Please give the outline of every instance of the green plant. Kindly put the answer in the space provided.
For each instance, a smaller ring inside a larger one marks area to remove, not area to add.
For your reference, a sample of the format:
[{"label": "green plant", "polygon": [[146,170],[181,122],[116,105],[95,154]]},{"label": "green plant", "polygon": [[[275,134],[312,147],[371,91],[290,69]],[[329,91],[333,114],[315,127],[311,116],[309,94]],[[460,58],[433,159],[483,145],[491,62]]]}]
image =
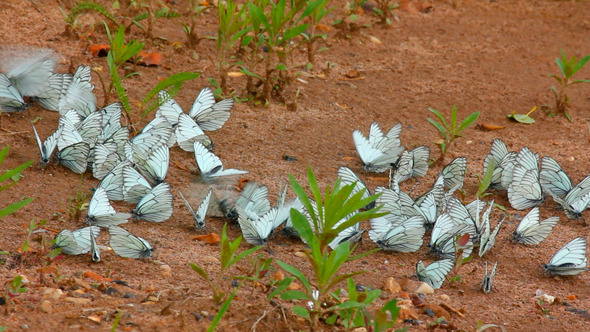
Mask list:
[{"label": "green plant", "polygon": [[[130,24],[133,24],[139,27],[144,33],[147,38],[152,39],[153,37],[153,27],[157,19],[162,18],[173,18],[182,16],[182,15],[169,9],[168,7],[157,8],[156,4],[162,2],[153,0],[131,0],[129,7],[131,8],[140,9],[141,13],[137,15],[132,19]],[[144,20],[148,21],[147,22],[147,27],[143,27],[143,26],[140,22]]]},{"label": "green plant", "polygon": [[120,26],[115,34],[111,35],[110,31],[107,25],[105,24],[110,45],[110,49],[107,58],[107,62],[109,69],[109,73],[111,80],[109,87],[105,92],[105,104],[109,103],[106,99],[108,94],[114,90],[119,100],[124,107],[126,115],[132,124],[138,123],[165,101],[157,98],[158,92],[167,89],[171,98],[176,95],[186,81],[199,77],[199,73],[194,73],[184,72],[175,74],[161,81],[141,100],[138,113],[139,119],[131,119],[133,114],[127,93],[127,89],[122,85],[122,80],[139,73],[132,72],[122,77],[118,73],[121,67],[140,52],[143,48],[144,44],[135,40],[125,43],[125,34],[123,26]]},{"label": "green plant", "polygon": [[548,316],[548,315],[550,311],[549,306],[551,304],[545,302],[542,298],[539,298],[536,302],[535,304],[536,306],[541,312],[543,316]]},{"label": "green plant", "polygon": [[313,209],[310,201],[301,185],[290,175],[290,182],[293,190],[309,212],[312,218],[311,223],[298,211],[292,208],[291,215],[293,226],[301,237],[309,246],[311,250],[304,251],[307,260],[312,267],[314,279],[310,281],[298,268],[281,261],[276,261],[280,267],[299,281],[304,286],[303,290],[285,290],[294,278],[292,277],[285,278],[270,295],[269,299],[281,293],[281,299],[290,300],[299,300],[310,301],[308,308],[296,304],[293,308],[293,312],[309,321],[312,330],[316,327],[319,319],[327,310],[325,304],[331,295],[332,289],[341,282],[365,271],[357,271],[346,273],[339,273],[339,269],[347,262],[364,257],[373,251],[356,256],[352,256],[355,246],[351,248],[350,244],[347,240],[330,252],[329,245],[342,230],[364,220],[384,215],[384,213],[376,213],[380,207],[362,212],[358,212],[345,222],[339,223],[342,219],[376,200],[378,195],[362,198],[364,190],[352,195],[354,184],[340,187],[340,178],[335,181],[333,188],[327,187],[323,199],[315,177],[312,171],[308,168],[308,181],[314,199],[317,204],[317,214]]},{"label": "green plant", "polygon": [[457,123],[457,113],[456,106],[453,106],[451,113],[451,120],[449,125],[441,113],[433,108],[429,108],[429,111],[433,113],[441,121],[439,122],[429,118],[426,119],[440,132],[443,138],[433,142],[438,145],[441,151],[440,161],[442,160],[449,149],[453,141],[457,138],[462,137],[461,132],[471,125],[474,122],[478,119],[480,112],[475,112],[466,117],[458,126]]},{"label": "green plant", "polygon": [[111,328],[111,332],[116,332],[116,330],[118,326],[120,318],[122,311],[117,310],[117,313],[114,320]]},{"label": "green plant", "polygon": [[185,15],[189,17],[190,23],[188,24],[182,24],[185,34],[187,38],[187,46],[191,48],[197,46],[202,38],[198,35],[198,19],[200,15],[205,9],[210,7],[207,5],[202,5],[200,0],[189,0],[189,9],[187,14]]},{"label": "green plant", "polygon": [[[13,169],[7,170],[0,174],[0,192],[1,192],[11,187],[17,183],[23,177],[21,173],[32,164],[32,160],[18,166]],[[0,220],[4,217],[14,212],[30,203],[34,198],[27,198],[12,204],[0,209]],[[7,146],[0,151],[0,166],[2,165],[7,155],[10,148]],[[5,185],[1,184],[8,180],[12,181]]]},{"label": "green plant", "polygon": [[78,221],[82,211],[84,211],[88,206],[87,202],[91,195],[90,193],[85,191],[82,186],[83,182],[83,176],[82,174],[80,184],[72,197],[68,198],[68,206],[66,207],[66,211],[70,220],[76,222]]},{"label": "green plant", "polygon": [[480,199],[486,196],[492,194],[490,193],[486,193],[486,192],[489,187],[491,183],[495,167],[495,160],[492,158],[488,164],[484,174],[483,177],[479,176],[478,177],[478,190],[476,194],[476,199]]},{"label": "green plant", "polygon": [[39,222],[34,221],[36,220],[31,220],[29,223],[24,225],[26,236],[25,240],[21,248],[20,249],[21,252],[26,252],[30,250],[29,242],[30,242],[32,234],[36,231],[42,228],[47,222],[47,220],[42,220]]},{"label": "green plant", "polygon": [[561,76],[553,74],[548,74],[558,82],[558,86],[552,86],[549,90],[553,92],[555,99],[555,108],[556,112],[564,114],[571,123],[572,119],[566,108],[569,108],[570,99],[566,93],[566,90],[570,85],[582,83],[590,83],[590,79],[572,80],[572,77],[582,68],[583,68],[590,59],[590,55],[588,55],[579,60],[578,61],[574,55],[569,60],[562,48],[561,53],[561,58],[557,57],[555,61],[561,72]]},{"label": "green plant", "polygon": [[391,18],[393,15],[392,11],[399,7],[399,3],[392,3],[392,0],[376,0],[376,6],[374,9],[375,14],[380,18],[380,24],[384,24],[391,25]]},{"label": "green plant", "polygon": [[307,33],[302,34],[306,39],[306,45],[308,61],[308,65],[312,65],[314,62],[314,56],[316,52],[314,45],[316,40],[320,39],[326,39],[328,35],[324,34],[317,34],[316,31],[318,25],[324,17],[332,11],[332,9],[326,9],[326,6],[329,0],[319,0],[317,5],[313,4],[315,5],[311,8],[316,7],[309,13],[309,25],[307,29]]},{"label": "green plant", "polygon": [[22,276],[18,275],[11,280],[11,282],[6,284],[5,294],[5,298],[7,302],[5,309],[5,314],[8,314],[9,308],[8,304],[15,301],[15,298],[19,295],[27,291],[27,288],[23,284]]},{"label": "green plant", "polygon": [[191,268],[208,283],[212,290],[213,294],[213,298],[216,303],[221,303],[226,300],[228,295],[227,288],[223,285],[223,281],[229,268],[238,262],[263,247],[260,246],[251,248],[238,254],[237,251],[241,242],[242,238],[240,235],[234,242],[229,240],[226,234],[226,228],[227,224],[225,224],[223,230],[220,243],[220,270],[217,276],[214,280],[210,279],[206,271],[201,267],[193,263],[190,263]]},{"label": "green plant", "polygon": [[271,269],[271,265],[274,259],[272,258],[265,258],[261,253],[251,260],[252,267],[250,271],[248,271],[246,276],[235,277],[235,279],[248,280],[252,281],[253,284],[252,291],[253,292],[258,282],[269,274]]},{"label": "green plant", "polygon": [[235,289],[223,303],[221,307],[211,322],[207,330],[207,332],[214,332],[217,326],[229,308],[234,298],[237,291]]}]

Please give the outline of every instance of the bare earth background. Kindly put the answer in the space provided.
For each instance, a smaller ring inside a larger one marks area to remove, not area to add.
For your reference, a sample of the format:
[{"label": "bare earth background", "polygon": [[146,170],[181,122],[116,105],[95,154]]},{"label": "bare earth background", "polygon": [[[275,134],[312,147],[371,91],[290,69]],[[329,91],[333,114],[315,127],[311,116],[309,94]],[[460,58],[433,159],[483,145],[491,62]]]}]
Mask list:
[{"label": "bare earth background", "polygon": [[[548,89],[554,82],[546,74],[558,72],[554,60],[562,48],[569,55],[583,56],[590,53],[590,3],[566,1],[468,1],[433,1],[431,11],[425,14],[411,7],[398,11],[399,20],[389,27],[373,26],[347,40],[335,38],[336,30],[328,31],[327,50],[319,54],[316,67],[304,78],[308,83],[296,83],[301,92],[296,112],[289,111],[282,105],[272,104],[265,108],[245,103],[237,104],[223,129],[211,134],[216,152],[227,167],[250,170],[246,178],[269,186],[273,202],[281,182],[286,183],[288,173],[304,182],[307,165],[313,167],[322,187],[334,181],[338,166],[347,166],[358,172],[370,188],[387,183],[386,176],[363,173],[350,133],[357,128],[367,133],[370,123],[377,120],[386,131],[400,121],[403,125],[402,142],[407,148],[426,144],[436,157],[436,132],[426,120],[429,106],[448,115],[453,104],[457,106],[461,118],[475,111],[482,112],[478,123],[506,126],[500,131],[483,131],[471,126],[451,149],[451,157],[466,156],[469,163],[465,189],[473,198],[484,159],[494,138],[501,137],[512,151],[525,146],[557,160],[576,183],[590,173],[589,134],[590,103],[588,86],[574,86],[571,91],[573,124],[562,117],[547,118],[540,110],[533,114],[538,121],[532,126],[510,122],[505,115],[513,111],[525,113],[534,106],[554,103]],[[0,249],[12,253],[1,257],[0,277],[3,284],[22,274],[28,279],[28,291],[17,298],[21,302],[0,317],[0,324],[17,331],[26,325],[33,330],[85,330],[110,328],[117,309],[123,312],[119,326],[122,330],[202,330],[210,323],[206,317],[198,321],[194,314],[218,312],[207,286],[187,264],[193,262],[215,272],[219,248],[191,239],[197,235],[189,213],[176,193],[173,218],[163,223],[132,222],[125,228],[149,241],[156,249],[154,259],[134,260],[120,258],[112,252],[103,252],[102,262],[93,264],[88,256],[66,257],[57,263],[62,279],[77,277],[84,291],[72,292],[76,285],[54,283],[50,275],[41,283],[38,270],[45,264],[41,257],[31,252],[22,255],[17,252],[26,237],[23,225],[33,220],[48,219],[47,228],[55,230],[80,228],[82,220],[71,220],[67,208],[78,193],[89,194],[97,182],[89,173],[81,177],[54,163],[46,168],[30,167],[19,184],[1,194],[2,207],[24,197],[35,197],[33,203],[3,219],[0,225]],[[550,198],[541,207],[542,219],[556,214],[562,219],[549,238],[535,248],[512,244],[509,239],[525,211],[508,210],[509,215],[491,252],[484,258],[491,262],[499,261],[494,291],[486,296],[479,290],[485,261],[479,258],[459,269],[463,283],[448,283],[424,300],[430,303],[444,302],[465,310],[465,317],[453,316],[447,319],[463,330],[474,331],[478,321],[503,325],[509,330],[578,331],[590,329],[590,315],[573,312],[590,310],[590,272],[567,278],[544,277],[540,264],[546,263],[557,249],[575,237],[589,235],[589,228],[580,221],[569,221]],[[0,23],[0,47],[50,48],[62,55],[57,71],[64,72],[83,64],[106,68],[106,59],[93,57],[87,47],[108,42],[101,27],[85,38],[63,35],[64,21],[55,1],[3,0]],[[146,44],[146,51],[159,51],[166,59],[162,67],[136,67],[141,74],[126,81],[131,99],[140,99],[159,80],[181,70],[201,72],[201,78],[187,83],[176,99],[186,110],[209,77],[214,77],[215,41],[203,40],[196,49],[175,50],[169,43],[186,41],[179,20],[157,22],[155,35],[167,37],[168,43]],[[243,287],[220,325],[220,331],[249,330],[259,316],[258,330],[305,330],[307,325],[289,312],[265,302],[267,293],[248,284]],[[1,114],[0,146],[12,146],[4,170],[39,157],[30,122],[35,119],[41,137],[47,137],[57,126],[58,114],[33,106],[21,114]],[[356,282],[380,289],[387,277],[411,278],[417,260],[432,261],[425,247],[413,254],[379,252],[345,266],[345,271],[367,270]],[[204,195],[205,188],[185,169],[196,169],[193,155],[173,147],[168,180],[174,188],[186,191],[195,205]],[[306,246],[297,241],[275,236],[263,252],[310,272],[303,259],[294,254]],[[52,301],[51,315],[38,309],[46,288],[61,288],[70,296],[91,299],[86,305],[67,302],[62,298]],[[551,306],[545,317],[531,299],[539,288],[562,301]],[[402,188],[408,190],[417,184],[413,195],[427,191],[442,166],[435,166],[424,179],[407,181]],[[217,18],[214,10],[203,15],[200,35],[215,35]],[[83,277],[85,270],[127,282],[128,287]],[[413,330],[424,330],[435,319],[420,313],[421,325],[402,324]],[[84,289],[81,283],[104,285],[119,290],[109,295],[94,289]],[[224,219],[208,218],[208,231],[220,234]],[[505,193],[495,193],[487,198],[509,208]],[[338,8],[326,21],[334,21],[345,2],[337,0],[331,4]],[[251,266],[245,261],[231,272],[235,275],[244,274]],[[238,91],[246,84],[239,78],[232,78],[229,85]],[[101,105],[104,95],[96,76],[92,79]],[[358,250],[362,252],[376,248],[367,237]],[[352,70],[359,71],[361,79],[351,80],[344,76]],[[100,17],[88,15],[84,18],[99,27]],[[590,65],[579,73],[579,78],[590,78]],[[237,227],[228,227],[231,239],[241,234]],[[365,13],[360,22],[373,23],[374,17]],[[178,1],[171,9],[185,9],[186,1]],[[384,292],[379,305],[395,296]],[[129,205],[115,204],[117,211],[131,209]],[[493,226],[502,217],[498,210],[493,216]],[[283,155],[294,156],[298,161],[283,161]],[[326,60],[336,64],[331,70],[326,70]],[[371,42],[369,36],[377,37],[383,44]],[[303,53],[294,59],[304,65]],[[142,38],[134,29],[131,37]],[[278,302],[287,309],[292,304]]]}]

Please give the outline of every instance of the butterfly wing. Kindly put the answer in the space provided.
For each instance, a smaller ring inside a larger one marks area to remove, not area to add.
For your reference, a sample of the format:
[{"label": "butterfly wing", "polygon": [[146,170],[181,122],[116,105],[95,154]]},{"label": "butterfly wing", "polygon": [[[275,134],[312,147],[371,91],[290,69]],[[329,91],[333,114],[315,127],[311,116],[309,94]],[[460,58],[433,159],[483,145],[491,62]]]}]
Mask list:
[{"label": "butterfly wing", "polygon": [[132,214],[134,218],[155,222],[163,222],[171,217],[173,212],[173,204],[172,206],[173,197],[170,190],[170,184],[163,182],[156,186],[146,195],[140,200],[135,209],[132,210]]},{"label": "butterfly wing", "polygon": [[234,103],[234,99],[224,99],[211,107],[200,112],[194,116],[191,116],[201,129],[207,131],[212,131],[220,129],[225,123],[229,118],[231,114],[230,111],[233,107]]},{"label": "butterfly wing", "polygon": [[151,246],[145,239],[135,236],[124,229],[116,226],[111,226],[109,229],[110,239],[109,244],[115,253],[122,257],[139,259],[151,257],[152,253],[154,250]]},{"label": "butterfly wing", "polygon": [[586,265],[587,264],[586,249],[587,244],[586,239],[582,237],[578,237],[573,240],[560,249],[551,259],[549,263],[543,266],[546,272],[553,275],[575,275],[587,270]]},{"label": "butterfly wing", "polygon": [[444,259],[432,263],[426,267],[419,270],[417,265],[417,275],[419,280],[425,282],[430,285],[434,289],[439,289],[442,285],[445,280],[447,275],[451,270],[454,266],[454,261],[451,259]]},{"label": "butterfly wing", "polygon": [[161,104],[156,112],[156,117],[163,117],[167,119],[173,126],[177,126],[179,116],[184,113],[182,109],[172,97],[165,91],[161,90],[158,96],[158,102]]},{"label": "butterfly wing", "polygon": [[196,117],[205,110],[209,109],[215,105],[215,99],[213,91],[209,87],[205,87],[200,91],[193,104],[189,113],[189,116],[194,119]]},{"label": "butterfly wing", "polygon": [[557,161],[549,157],[543,157],[541,161],[540,183],[544,192],[552,194],[561,198],[565,197],[573,188],[571,180],[563,170]]}]

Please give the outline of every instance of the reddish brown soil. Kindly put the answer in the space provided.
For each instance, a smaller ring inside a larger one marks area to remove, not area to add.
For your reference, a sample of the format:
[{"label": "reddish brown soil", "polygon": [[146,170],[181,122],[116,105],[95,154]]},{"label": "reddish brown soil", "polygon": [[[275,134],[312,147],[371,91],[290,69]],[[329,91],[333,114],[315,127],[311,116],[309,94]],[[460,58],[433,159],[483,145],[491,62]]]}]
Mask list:
[{"label": "reddish brown soil", "polygon": [[[356,127],[366,133],[372,121],[378,121],[386,130],[400,121],[403,125],[402,142],[407,148],[427,144],[435,156],[437,133],[427,121],[429,106],[448,114],[456,104],[461,118],[472,112],[482,111],[478,123],[506,126],[502,130],[488,132],[469,127],[451,148],[451,155],[468,157],[467,193],[471,198],[477,190],[477,177],[493,138],[501,137],[511,151],[526,146],[538,153],[556,158],[576,183],[588,174],[590,102],[587,85],[574,86],[571,91],[573,124],[562,117],[547,118],[541,111],[534,113],[537,123],[528,126],[508,121],[505,115],[513,111],[525,113],[534,106],[554,103],[548,89],[554,82],[546,74],[558,72],[554,59],[562,48],[570,55],[590,54],[589,2],[557,1],[467,1],[435,1],[429,14],[404,9],[391,27],[371,26],[348,40],[336,39],[334,29],[328,33],[327,51],[320,53],[307,84],[296,83],[301,92],[295,113],[274,102],[266,108],[237,103],[225,128],[211,134],[216,151],[226,166],[249,170],[248,178],[269,186],[273,201],[280,185],[290,173],[303,182],[308,165],[314,169],[322,187],[333,182],[338,166],[348,166],[359,172],[370,188],[386,184],[386,177],[363,173],[350,135]],[[179,197],[175,199],[175,214],[165,223],[132,222],[125,228],[151,242],[156,249],[154,259],[140,260],[121,259],[112,252],[104,252],[101,263],[93,264],[88,256],[66,257],[57,264],[63,283],[56,284],[49,273],[42,283],[38,269],[44,265],[43,258],[35,253],[17,254],[26,236],[22,225],[34,220],[48,219],[47,229],[79,228],[81,221],[72,220],[67,210],[78,191],[86,195],[98,182],[88,174],[81,177],[57,165],[27,169],[21,182],[1,195],[2,207],[25,196],[35,198],[33,203],[1,221],[0,249],[12,253],[2,256],[0,275],[3,284],[20,274],[28,278],[28,290],[1,315],[0,324],[14,330],[27,326],[33,330],[110,329],[117,309],[122,312],[119,328],[127,330],[202,330],[210,323],[206,317],[198,321],[194,315],[204,310],[214,314],[219,308],[209,299],[210,289],[187,265],[192,261],[215,273],[219,265],[210,261],[219,255],[218,247],[191,240],[196,234],[190,216]],[[569,221],[550,198],[541,207],[542,218],[558,215],[562,219],[549,238],[535,248],[511,244],[510,238],[524,212],[511,210],[493,249],[485,258],[491,262],[499,261],[494,291],[485,296],[479,289],[485,260],[478,258],[460,268],[463,283],[447,283],[425,301],[438,304],[443,294],[449,296],[448,305],[465,310],[464,318],[454,315],[448,319],[459,328],[474,332],[478,322],[500,324],[509,330],[580,331],[590,329],[590,319],[571,310],[590,310],[590,273],[564,278],[544,277],[540,264],[546,263],[557,249],[575,237],[589,235],[590,230],[579,221]],[[64,72],[83,64],[106,68],[106,59],[92,57],[87,46],[107,42],[99,17],[88,15],[84,20],[93,20],[96,30],[86,38],[63,35],[64,21],[55,1],[4,0],[0,28],[2,46],[54,48],[62,57],[58,70]],[[189,107],[200,88],[207,86],[207,78],[215,76],[215,42],[204,39],[197,48],[176,50],[163,41],[157,46],[148,41],[147,50],[161,52],[166,60],[163,67],[137,67],[141,75],[126,79],[131,99],[140,99],[158,80],[180,71],[199,71],[202,77],[187,84],[176,99],[184,107]],[[256,330],[305,330],[308,326],[289,312],[266,302],[267,293],[246,282],[222,322],[219,330],[249,330],[262,315]],[[0,146],[12,146],[3,170],[39,157],[30,124],[33,119],[43,138],[56,128],[58,115],[33,106],[24,113],[1,115]],[[413,255],[379,252],[344,266],[345,271],[367,270],[356,282],[379,289],[387,277],[408,278],[414,274],[414,264],[420,259],[432,261],[424,247]],[[177,189],[195,188],[191,201],[202,198],[202,187],[191,185],[198,178],[181,168],[195,169],[193,156],[173,147],[168,181]],[[121,292],[110,296],[93,289],[75,293],[64,280],[75,276],[89,284],[102,284],[81,275],[86,270],[125,281],[130,287],[105,282]],[[264,250],[265,254],[301,267],[308,274],[311,269],[295,252],[304,248],[304,244],[276,236]],[[44,288],[61,288],[70,296],[91,298],[90,304],[72,304],[61,299],[52,301],[54,313],[46,314],[39,309]],[[179,19],[157,22],[154,35],[167,37],[169,43],[185,40]],[[551,305],[545,317],[532,300],[538,288],[562,300],[561,304]],[[202,16],[201,35],[213,35],[216,30],[215,10]],[[441,166],[434,166],[425,178],[419,181],[414,193],[426,192]],[[402,324],[413,330],[424,330],[433,319],[421,313],[421,325]],[[220,233],[224,220],[208,218],[208,231]],[[486,197],[509,208],[505,192]],[[251,266],[245,261],[230,272],[235,275],[243,274]],[[240,91],[245,83],[240,77],[229,80],[232,88]],[[374,250],[375,246],[366,238],[358,251]],[[344,75],[352,70],[360,71],[360,79],[350,80]],[[104,94],[95,75],[96,93],[101,104]],[[228,228],[231,239],[241,234],[237,227]],[[590,77],[590,66],[579,72],[579,77]],[[171,266],[171,274],[162,273],[162,263]],[[408,191],[417,181],[409,180],[402,188]],[[376,302],[380,305],[394,296],[385,295]],[[298,161],[283,161],[282,155],[294,156]],[[295,63],[305,64],[303,54],[296,56]],[[337,65],[325,72],[326,60]],[[383,44],[371,43],[369,36],[377,37]],[[88,32],[92,24],[85,21],[82,31]],[[117,210],[131,209],[128,205],[116,204]],[[181,1],[172,8],[179,10],[186,4]],[[158,301],[142,302],[152,294]],[[495,212],[494,223],[501,218],[501,212]],[[91,321],[88,316],[99,317],[100,323]],[[375,21],[368,14],[361,21]],[[135,29],[133,37],[144,38]],[[286,309],[292,304],[279,301]],[[333,6],[343,8],[343,0]]]}]

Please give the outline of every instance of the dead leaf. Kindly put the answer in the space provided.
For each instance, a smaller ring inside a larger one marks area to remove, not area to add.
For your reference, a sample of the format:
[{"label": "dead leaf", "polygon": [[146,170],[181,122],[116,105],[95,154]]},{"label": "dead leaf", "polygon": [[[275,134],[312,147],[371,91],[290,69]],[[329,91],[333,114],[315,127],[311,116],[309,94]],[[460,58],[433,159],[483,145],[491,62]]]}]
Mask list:
[{"label": "dead leaf", "polygon": [[329,32],[331,29],[331,27],[327,25],[319,23],[317,24],[316,25],[316,29],[323,32]]},{"label": "dead leaf", "polygon": [[89,316],[86,318],[96,323],[101,323],[102,319],[100,317],[96,316]]},{"label": "dead leaf", "polygon": [[90,47],[90,51],[93,57],[105,57],[107,56],[110,49],[110,45],[106,44],[98,44]]},{"label": "dead leaf", "polygon": [[480,129],[490,131],[503,129],[506,127],[504,126],[495,125],[493,124],[484,123],[482,124],[477,126],[479,130]]},{"label": "dead leaf", "polygon": [[215,244],[220,242],[220,237],[218,234],[214,233],[209,233],[211,234],[203,235],[198,235],[192,238],[195,240],[203,241],[209,244]]},{"label": "dead leaf", "polygon": [[382,45],[382,42],[377,37],[369,35],[368,38],[369,36],[370,41],[378,45]]},{"label": "dead leaf", "polygon": [[350,78],[356,78],[360,77],[360,75],[359,71],[355,70],[351,70],[345,74],[345,77]]},{"label": "dead leaf", "polygon": [[110,278],[106,278],[94,272],[90,271],[85,271],[83,275],[85,278],[89,278],[94,280],[98,282],[109,282],[113,280]]},{"label": "dead leaf", "polygon": [[141,65],[150,66],[160,66],[162,63],[162,55],[158,52],[149,53],[142,51],[139,54],[140,58],[137,62],[137,64]]},{"label": "dead leaf", "polygon": [[226,74],[230,77],[240,77],[245,75],[241,72],[229,72]]}]

